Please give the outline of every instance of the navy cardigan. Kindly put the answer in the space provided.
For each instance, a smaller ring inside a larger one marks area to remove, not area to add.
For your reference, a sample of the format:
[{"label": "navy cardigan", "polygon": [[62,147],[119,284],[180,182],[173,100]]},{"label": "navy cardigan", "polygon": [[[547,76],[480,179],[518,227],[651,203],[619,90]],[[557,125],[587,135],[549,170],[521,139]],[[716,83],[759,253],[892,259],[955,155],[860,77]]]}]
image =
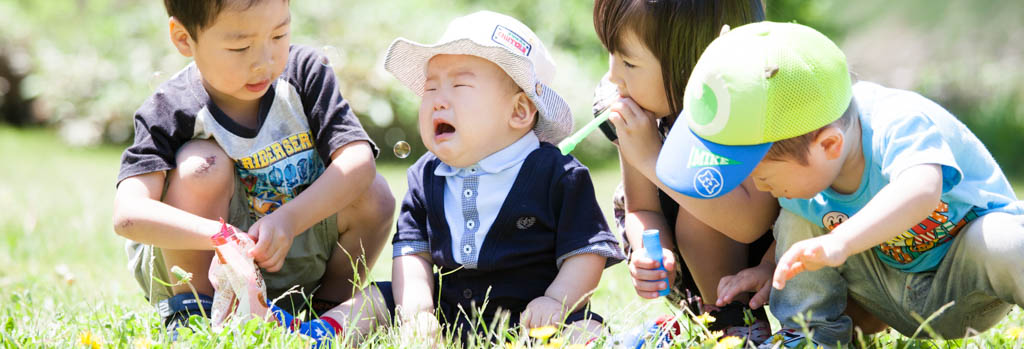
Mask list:
[{"label": "navy cardigan", "polygon": [[489,318],[497,306],[511,311],[513,323],[531,300],[543,295],[558,273],[557,257],[596,243],[607,242],[618,244],[615,236],[610,232],[596,199],[588,169],[571,156],[564,156],[550,143],[541,143],[541,147],[534,151],[525,159],[518,175],[480,249],[477,269],[457,269],[461,267],[454,259],[449,228],[444,214],[443,195],[445,178],[432,174],[440,161],[433,153],[424,154],[408,171],[408,191],[401,208],[393,243],[408,241],[428,241],[433,264],[444,277],[435,284],[440,295],[440,309],[461,306],[467,310],[475,304],[482,305],[486,296],[488,305],[483,314]]}]

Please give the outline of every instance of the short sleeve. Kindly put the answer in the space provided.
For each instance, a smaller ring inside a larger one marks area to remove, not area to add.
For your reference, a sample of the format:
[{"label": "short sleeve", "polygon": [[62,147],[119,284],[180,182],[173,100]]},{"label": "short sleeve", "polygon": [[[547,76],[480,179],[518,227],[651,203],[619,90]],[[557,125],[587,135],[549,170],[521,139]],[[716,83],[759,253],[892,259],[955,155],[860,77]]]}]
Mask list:
[{"label": "short sleeve", "polygon": [[553,196],[557,198],[554,206],[558,209],[558,221],[556,243],[556,255],[560,257],[559,262],[570,256],[587,251],[588,246],[594,251],[603,251],[608,250],[615,255],[609,257],[606,266],[610,266],[624,259],[615,236],[611,233],[597,202],[589,172],[584,166],[580,165],[569,167],[561,177],[555,187],[556,191]]},{"label": "short sleeve", "polygon": [[[169,93],[159,92],[147,100],[136,112],[133,117],[134,129],[134,142],[122,154],[117,184],[127,178],[148,173],[174,169],[176,165],[176,154],[179,149],[194,136],[195,114],[193,109],[198,109],[191,100],[180,98]],[[167,89],[173,91],[178,89]]]},{"label": "short sleeve", "polygon": [[956,161],[951,146],[935,123],[924,115],[909,115],[895,120],[884,130],[874,130],[883,137],[880,141],[880,162],[882,175],[891,181],[895,179],[901,172],[915,165],[930,164],[942,165],[943,185],[943,192],[947,192],[961,182],[962,172]]},{"label": "short sleeve", "polygon": [[426,161],[421,160],[407,171],[408,189],[400,208],[397,224],[397,229],[392,241],[394,248],[393,257],[424,252],[429,252],[429,245],[425,191],[423,187],[423,166]]},{"label": "short sleeve", "polygon": [[291,57],[295,62],[293,70],[285,73],[296,75],[289,77],[297,82],[302,103],[316,141],[317,150],[325,164],[329,164],[334,151],[349,143],[357,141],[366,141],[371,147],[375,158],[379,153],[379,149],[366,133],[348,102],[341,94],[335,74],[332,68],[321,63],[322,55],[313,48],[301,46],[293,46]]}]

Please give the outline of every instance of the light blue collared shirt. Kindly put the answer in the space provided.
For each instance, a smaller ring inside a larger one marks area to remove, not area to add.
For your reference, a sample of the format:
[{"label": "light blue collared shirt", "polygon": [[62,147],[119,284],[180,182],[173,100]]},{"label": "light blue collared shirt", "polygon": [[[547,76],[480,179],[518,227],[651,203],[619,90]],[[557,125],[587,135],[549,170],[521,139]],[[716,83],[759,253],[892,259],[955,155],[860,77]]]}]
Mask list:
[{"label": "light blue collared shirt", "polygon": [[[480,250],[487,235],[516,180],[526,158],[541,145],[534,132],[530,132],[512,144],[486,157],[475,164],[465,168],[456,168],[442,162],[435,168],[433,175],[445,177],[445,187],[443,195],[445,218],[450,230],[453,256],[456,262],[470,269],[476,269]],[[557,257],[556,264],[560,267],[563,261],[573,256],[586,253],[597,254],[608,258],[608,266],[622,259],[622,254],[617,245],[609,242],[598,242]],[[405,255],[430,252],[429,242],[425,241],[405,241],[394,246],[393,257]]]},{"label": "light blue collared shirt", "polygon": [[[445,217],[450,229],[453,254],[456,262],[474,268],[483,242],[516,179],[525,159],[540,146],[539,140],[533,132],[528,132],[524,136],[512,144],[486,157],[475,164],[465,168],[456,168],[442,162],[435,168],[434,175],[445,177],[444,205]],[[467,186],[466,179],[477,176],[478,186],[474,189],[471,185]],[[467,231],[472,232],[475,236],[464,238]],[[469,205],[470,199],[475,197],[475,205]]]}]

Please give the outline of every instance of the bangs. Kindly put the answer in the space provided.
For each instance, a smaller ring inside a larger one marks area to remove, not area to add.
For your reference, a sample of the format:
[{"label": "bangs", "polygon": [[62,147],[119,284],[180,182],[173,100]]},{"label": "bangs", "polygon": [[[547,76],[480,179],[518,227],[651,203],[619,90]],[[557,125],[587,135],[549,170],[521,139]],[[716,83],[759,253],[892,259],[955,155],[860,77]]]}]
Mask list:
[{"label": "bangs", "polygon": [[626,32],[631,31],[646,45],[646,32],[650,29],[648,24],[651,20],[643,1],[631,0],[596,0],[593,14],[595,31],[603,46],[611,53],[619,53],[622,47],[622,37]]}]

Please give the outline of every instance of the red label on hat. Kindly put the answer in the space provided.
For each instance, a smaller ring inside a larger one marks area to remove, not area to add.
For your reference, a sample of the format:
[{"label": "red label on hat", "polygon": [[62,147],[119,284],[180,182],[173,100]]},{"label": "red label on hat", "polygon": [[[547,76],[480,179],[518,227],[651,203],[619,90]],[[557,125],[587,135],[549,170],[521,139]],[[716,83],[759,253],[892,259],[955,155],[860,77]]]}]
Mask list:
[{"label": "red label on hat", "polygon": [[528,57],[532,47],[528,41],[514,32],[503,26],[497,25],[492,36],[492,41],[509,48],[522,54]]}]

